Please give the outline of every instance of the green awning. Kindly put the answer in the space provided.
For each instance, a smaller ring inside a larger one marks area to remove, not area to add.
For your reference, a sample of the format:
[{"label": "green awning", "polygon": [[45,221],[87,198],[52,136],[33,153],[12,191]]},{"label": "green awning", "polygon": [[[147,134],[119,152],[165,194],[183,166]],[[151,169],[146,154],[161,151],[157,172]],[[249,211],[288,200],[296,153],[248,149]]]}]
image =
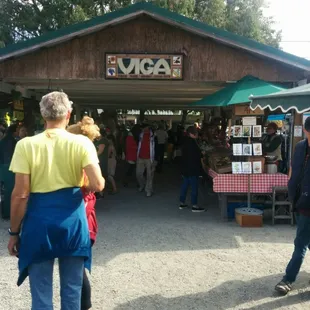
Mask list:
[{"label": "green awning", "polygon": [[264,81],[252,76],[248,75],[236,82],[231,84],[224,88],[210,95],[205,97],[199,101],[194,103],[189,106],[194,107],[225,107],[230,105],[246,103],[250,103],[252,101],[248,98],[252,95],[265,95],[278,92],[284,90],[284,88]]},{"label": "green awning", "polygon": [[284,113],[294,108],[298,113],[303,113],[310,110],[310,83],[305,85],[294,88],[286,90],[273,94],[262,96],[257,96],[255,95],[250,97],[251,101],[251,109],[259,108],[264,109],[268,108],[273,111],[280,108]]}]

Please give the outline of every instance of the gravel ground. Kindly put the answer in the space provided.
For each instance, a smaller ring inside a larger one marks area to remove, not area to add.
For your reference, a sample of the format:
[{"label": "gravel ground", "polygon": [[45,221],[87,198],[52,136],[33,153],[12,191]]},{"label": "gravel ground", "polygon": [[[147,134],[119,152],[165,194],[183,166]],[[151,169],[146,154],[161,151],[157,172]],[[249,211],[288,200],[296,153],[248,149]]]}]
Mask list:
[{"label": "gravel ground", "polygon": [[[126,189],[121,188],[121,192],[115,196],[110,196],[98,203],[98,217],[100,232],[94,251],[93,268],[91,277],[93,288],[93,309],[104,310],[173,310],[236,309],[310,309],[310,293],[308,289],[310,274],[309,259],[306,258],[302,271],[294,287],[295,291],[286,297],[279,297],[273,294],[273,287],[281,277],[293,250],[294,229],[288,225],[266,226],[256,229],[239,228],[234,222],[225,223],[220,220],[215,195],[207,194],[205,203],[209,209],[205,214],[194,214],[186,210],[178,210],[178,183],[172,171],[156,177],[156,194],[151,198],[146,198],[142,193],[137,193],[134,187]],[[21,288],[16,287],[17,271],[17,260],[8,256],[6,248],[8,222],[0,221],[0,310],[13,310],[30,309],[30,298],[28,281]],[[55,309],[59,309],[59,295],[58,274],[55,278]]]}]

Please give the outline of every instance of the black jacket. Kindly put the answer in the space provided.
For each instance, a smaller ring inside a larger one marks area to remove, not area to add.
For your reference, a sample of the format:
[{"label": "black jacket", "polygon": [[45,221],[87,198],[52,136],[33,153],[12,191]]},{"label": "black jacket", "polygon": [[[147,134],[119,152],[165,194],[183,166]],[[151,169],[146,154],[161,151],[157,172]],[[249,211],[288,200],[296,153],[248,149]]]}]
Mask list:
[{"label": "black jacket", "polygon": [[196,140],[190,137],[184,137],[182,148],[181,167],[181,174],[187,177],[194,176],[198,176],[202,175],[201,154],[201,152]]}]

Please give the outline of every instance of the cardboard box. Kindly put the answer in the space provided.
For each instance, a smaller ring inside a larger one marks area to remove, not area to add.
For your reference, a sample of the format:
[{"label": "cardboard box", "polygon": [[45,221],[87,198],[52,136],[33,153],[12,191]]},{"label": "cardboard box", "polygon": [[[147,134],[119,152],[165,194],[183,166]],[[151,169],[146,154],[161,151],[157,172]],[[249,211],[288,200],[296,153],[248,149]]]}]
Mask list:
[{"label": "cardboard box", "polygon": [[240,208],[235,210],[235,214],[236,222],[242,227],[262,227],[263,225],[263,216],[262,212],[256,209],[253,209],[253,213],[251,215],[251,212],[244,212],[242,211],[248,208]]}]

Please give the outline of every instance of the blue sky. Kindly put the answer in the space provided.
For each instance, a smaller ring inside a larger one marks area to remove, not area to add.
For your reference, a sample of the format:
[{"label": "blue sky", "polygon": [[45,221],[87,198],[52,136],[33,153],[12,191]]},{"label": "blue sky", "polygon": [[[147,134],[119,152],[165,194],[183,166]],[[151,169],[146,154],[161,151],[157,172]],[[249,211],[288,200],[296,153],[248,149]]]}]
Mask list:
[{"label": "blue sky", "polygon": [[296,55],[310,60],[310,32],[309,28],[310,12],[310,0],[268,0],[265,2],[269,3],[270,8],[265,10],[265,14],[269,16],[273,16],[276,22],[276,29],[282,30],[282,39],[281,46],[283,50]]}]

